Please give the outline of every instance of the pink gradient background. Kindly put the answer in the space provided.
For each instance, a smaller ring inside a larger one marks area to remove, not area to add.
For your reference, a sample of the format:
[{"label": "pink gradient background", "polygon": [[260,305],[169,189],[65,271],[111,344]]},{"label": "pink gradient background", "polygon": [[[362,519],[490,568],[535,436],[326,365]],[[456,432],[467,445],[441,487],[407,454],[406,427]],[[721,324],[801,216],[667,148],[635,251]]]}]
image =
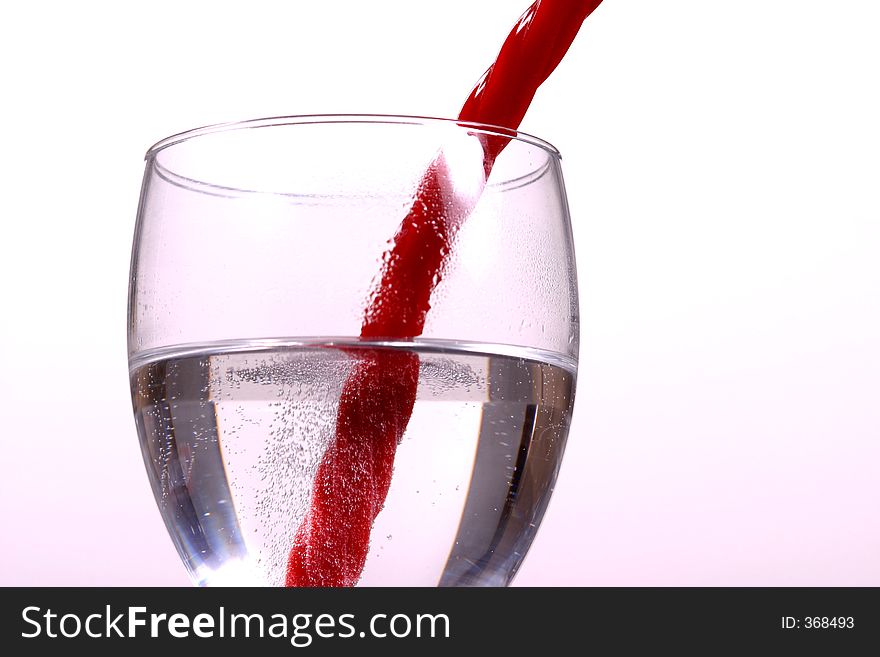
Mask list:
[{"label": "pink gradient background", "polygon": [[[522,128],[554,143],[563,153],[580,270],[583,331],[576,415],[562,476],[541,532],[516,582],[523,585],[880,585],[880,133],[875,2],[739,2],[606,0],[555,75],[540,92]],[[123,5],[91,1],[12,6],[0,29],[0,57],[13,65],[4,73],[1,266],[5,376],[0,377],[2,443],[0,585],[188,585],[154,505],[138,450],[127,387],[125,312],[130,245],[145,150],[154,140],[197,125],[266,115],[359,112],[452,116],[529,0],[341,3],[250,2],[152,2],[135,16]],[[426,70],[436,74],[430,87],[419,80]]]}]

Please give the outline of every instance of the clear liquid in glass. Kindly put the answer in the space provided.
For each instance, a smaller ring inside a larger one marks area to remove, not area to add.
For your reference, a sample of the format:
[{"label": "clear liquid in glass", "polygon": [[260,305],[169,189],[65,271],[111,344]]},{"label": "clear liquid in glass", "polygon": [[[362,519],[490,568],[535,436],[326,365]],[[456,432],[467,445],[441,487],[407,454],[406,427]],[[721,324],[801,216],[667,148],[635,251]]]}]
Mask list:
[{"label": "clear liquid in glass", "polygon": [[315,475],[324,452],[333,439],[340,392],[361,348],[402,350],[417,354],[420,362],[417,398],[407,429],[397,449],[391,488],[373,527],[369,552],[359,585],[504,586],[512,580],[533,539],[552,492],[569,429],[575,384],[575,364],[557,355],[509,347],[433,342],[380,343],[261,340],[169,348],[137,356],[130,365],[135,418],[148,473],[163,519],[194,581],[201,585],[283,585],[288,554],[298,528],[309,509]]}]

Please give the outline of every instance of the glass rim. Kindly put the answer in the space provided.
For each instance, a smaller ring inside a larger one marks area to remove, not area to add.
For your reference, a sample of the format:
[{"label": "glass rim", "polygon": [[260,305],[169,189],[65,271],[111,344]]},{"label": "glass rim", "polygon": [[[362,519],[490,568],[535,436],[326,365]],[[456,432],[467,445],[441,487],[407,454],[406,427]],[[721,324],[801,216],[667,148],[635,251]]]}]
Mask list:
[{"label": "glass rim", "polygon": [[381,114],[312,114],[308,115],[289,115],[243,120],[212,124],[191,129],[165,137],[151,146],[145,154],[144,159],[150,160],[164,150],[178,144],[206,135],[255,128],[295,125],[322,125],[356,123],[364,124],[433,125],[454,125],[486,135],[502,137],[530,144],[539,147],[557,159],[562,158],[559,150],[547,141],[524,132],[490,124],[435,117]]}]

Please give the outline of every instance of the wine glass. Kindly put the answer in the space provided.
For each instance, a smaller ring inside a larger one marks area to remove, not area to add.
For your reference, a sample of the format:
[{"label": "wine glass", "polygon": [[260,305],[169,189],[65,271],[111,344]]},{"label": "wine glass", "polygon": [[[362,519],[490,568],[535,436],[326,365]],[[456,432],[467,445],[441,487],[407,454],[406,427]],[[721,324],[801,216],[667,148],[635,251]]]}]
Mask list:
[{"label": "wine glass", "polygon": [[[134,414],[148,476],[165,525],[191,577],[197,585],[278,585],[321,580],[325,568],[362,548],[361,560],[349,568],[347,584],[382,586],[504,586],[512,580],[534,538],[552,492],[567,438],[575,392],[579,329],[576,272],[570,224],[558,152],[544,141],[505,129],[438,119],[384,116],[333,115],[263,119],[201,128],[165,139],[148,150],[133,246],[128,314],[128,349]],[[392,260],[402,219],[421,204],[436,230],[447,230],[420,335],[362,335],[362,325]],[[369,445],[393,409],[396,435],[381,454]],[[445,201],[430,209],[423,193],[427,171],[436,172]],[[376,362],[384,372],[371,386],[354,386]],[[323,518],[325,554],[316,558],[314,531]],[[483,154],[489,142],[505,146],[490,165]],[[355,498],[372,503],[370,514],[353,512]],[[353,419],[364,425],[357,436],[341,425]],[[321,477],[335,468],[337,492]]]}]

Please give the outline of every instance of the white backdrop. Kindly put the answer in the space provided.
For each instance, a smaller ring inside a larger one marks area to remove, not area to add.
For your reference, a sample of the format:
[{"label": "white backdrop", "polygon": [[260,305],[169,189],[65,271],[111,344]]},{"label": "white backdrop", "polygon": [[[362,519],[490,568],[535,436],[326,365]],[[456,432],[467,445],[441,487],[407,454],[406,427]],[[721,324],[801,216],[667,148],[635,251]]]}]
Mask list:
[{"label": "white backdrop", "polygon": [[[583,327],[578,397],[570,445],[554,500],[517,584],[772,585],[880,585],[880,120],[880,8],[872,0],[746,0],[736,3],[699,0],[607,0],[586,24],[565,61],[539,93],[522,127],[562,150],[578,252]],[[0,20],[2,78],[0,181],[3,374],[0,380],[2,442],[0,584],[186,585],[188,580],[155,509],[137,446],[127,385],[125,314],[129,254],[145,149],[165,135],[208,123],[272,115],[353,112],[453,116],[529,0],[172,2],[129,3],[86,1],[11,3]]]}]

